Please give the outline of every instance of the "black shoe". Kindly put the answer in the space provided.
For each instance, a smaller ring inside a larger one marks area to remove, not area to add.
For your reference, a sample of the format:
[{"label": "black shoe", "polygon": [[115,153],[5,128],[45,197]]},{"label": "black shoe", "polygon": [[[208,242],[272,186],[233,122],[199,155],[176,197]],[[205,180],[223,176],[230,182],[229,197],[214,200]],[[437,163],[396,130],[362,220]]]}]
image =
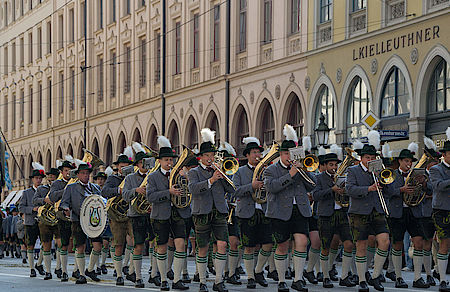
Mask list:
[{"label": "black shoe", "polygon": [[173,280],[174,278],[174,273],[172,269],[170,269],[167,273],[167,277],[169,280]]},{"label": "black shoe", "polygon": [[182,278],[181,279],[183,283],[191,283],[191,280],[189,274],[182,274]]},{"label": "black shoe", "polygon": [[433,277],[439,281],[440,281],[440,276],[439,272],[435,269],[433,272]]},{"label": "black shoe", "polygon": [[159,275],[156,276],[152,278],[151,276],[148,281],[148,282],[152,284],[153,284],[158,287],[161,286],[161,279]]},{"label": "black shoe", "polygon": [[229,272],[227,272],[229,271],[225,272],[223,277],[224,281],[227,281],[229,278]]},{"label": "black shoe", "polygon": [[372,277],[369,271],[366,271],[365,276],[365,278],[369,285],[371,285],[370,282],[370,280]]},{"label": "black shoe", "polygon": [[101,275],[101,271],[100,267],[97,267],[95,270],[96,275]]},{"label": "black shoe", "polygon": [[435,286],[436,284],[435,280],[434,279],[431,275],[428,275],[427,278],[426,282],[431,286]]},{"label": "black shoe", "polygon": [[39,267],[36,263],[35,267],[37,271],[38,271],[40,275],[45,275],[45,273],[43,265],[39,265]]},{"label": "black shoe", "polygon": [[36,273],[35,269],[31,269],[30,276],[31,277],[36,277]]},{"label": "black shoe", "polygon": [[249,277],[247,284],[247,289],[256,289],[256,281],[254,279],[250,278]]},{"label": "black shoe", "polygon": [[450,287],[447,282],[443,281],[442,281],[439,286],[439,292],[450,292]]},{"label": "black shoe", "polygon": [[303,292],[307,292],[309,290],[305,287],[305,283],[301,280],[297,280],[299,281],[293,281],[292,285],[291,283],[291,288],[293,288],[295,290]]},{"label": "black shoe", "polygon": [[213,285],[213,291],[226,292],[228,292],[228,290],[225,286],[224,282],[221,282],[217,284],[215,282]]},{"label": "black shoe", "polygon": [[77,280],[76,279],[76,284],[86,284],[87,282],[86,277],[82,275],[81,274]]},{"label": "black shoe", "polygon": [[194,282],[200,282],[199,274],[194,274],[193,281]]},{"label": "black shoe", "polygon": [[290,269],[288,269],[287,271],[286,269],[285,275],[285,279],[289,279],[288,280],[292,279],[292,273]]},{"label": "black shoe", "polygon": [[347,277],[343,279],[341,278],[339,281],[339,286],[349,287],[353,287],[357,285],[351,280],[351,277],[353,276],[347,276]]},{"label": "black shoe", "polygon": [[[22,260],[23,265],[24,264],[28,263],[27,262],[27,261],[24,257]],[[1,256],[0,258],[1,260]]]},{"label": "black shoe", "polygon": [[87,268],[85,271],[85,275],[91,278],[93,281],[98,282],[101,280],[98,278],[96,273],[95,270],[90,271],[89,272]]},{"label": "black shoe", "polygon": [[368,282],[369,284],[369,285],[373,286],[376,290],[380,291],[384,291],[384,287],[383,286],[380,282],[380,277],[378,277],[374,279],[372,278],[370,278]]},{"label": "black shoe", "polygon": [[209,274],[210,273],[214,275],[216,275],[216,270],[215,272],[214,267],[208,267]]},{"label": "black shoe", "polygon": [[318,284],[317,278],[315,276],[314,271],[308,272],[305,270],[303,272],[303,277],[307,279],[311,284]]},{"label": "black shoe", "polygon": [[117,272],[115,269],[113,272],[113,277],[117,277]]},{"label": "black shoe", "polygon": [[278,274],[276,270],[275,270],[271,272],[269,272],[267,277],[272,279],[277,282],[278,282],[279,278],[278,279]]},{"label": "black shoe", "polygon": [[240,285],[243,283],[241,282],[237,279],[237,278],[236,274],[232,274],[234,275],[230,276],[226,282],[234,285]]},{"label": "black shoe", "polygon": [[395,288],[408,288],[408,286],[404,280],[402,280],[404,279],[400,277],[396,279],[395,284]]},{"label": "black shoe", "polygon": [[336,264],[334,264],[333,263],[332,268],[329,272],[330,278],[332,281],[337,281],[338,279],[337,274],[338,276],[338,272],[336,268]]},{"label": "black shoe", "polygon": [[134,283],[136,282],[136,274],[134,271],[132,274],[128,274],[126,275],[126,279]]},{"label": "black shoe", "polygon": [[358,292],[369,292],[369,288],[366,282],[364,281],[363,281],[359,283]]},{"label": "black shoe", "polygon": [[105,275],[109,272],[108,271],[106,267],[106,265],[101,265],[101,273]]},{"label": "black shoe", "polygon": [[234,275],[235,274],[237,279],[240,280],[241,276],[241,275],[238,268],[237,269],[236,267],[235,271]]},{"label": "black shoe", "polygon": [[[177,290],[187,290],[190,288],[184,284],[180,279],[178,282],[174,283],[172,283],[172,289]],[[162,291],[162,288],[161,289]]]},{"label": "black shoe", "polygon": [[137,279],[135,282],[135,288],[143,288],[145,287],[144,283],[142,279]]},{"label": "black shoe", "polygon": [[257,283],[263,287],[268,287],[268,284],[264,276],[264,272],[259,272],[261,273],[255,273],[255,279],[254,279],[256,283]]},{"label": "black shoe", "polygon": [[123,277],[118,277],[116,280],[116,286],[124,286],[124,281]]},{"label": "black shoe", "polygon": [[79,270],[75,270],[77,271],[73,271],[72,276],[73,278],[78,279],[80,277],[80,273]]},{"label": "black shoe", "polygon": [[281,282],[279,283],[278,284],[278,292],[289,292],[289,289],[286,283],[287,282]]},{"label": "black shoe", "polygon": [[48,280],[52,279],[52,274],[50,273],[46,273],[44,277],[44,280]]},{"label": "black shoe", "polygon": [[62,273],[62,269],[55,269],[54,272],[58,279],[59,278],[60,280]]},{"label": "black shoe", "polygon": [[323,281],[323,287],[326,288],[333,288],[334,286],[330,279],[328,278],[324,278]]},{"label": "black shoe", "polygon": [[129,271],[129,267],[128,266],[124,266],[123,268],[122,266],[122,271],[124,275],[128,275]]},{"label": "black shoe", "polygon": [[67,273],[63,272],[65,273],[62,273],[61,278],[61,282],[68,282],[69,278]]},{"label": "black shoe", "polygon": [[387,278],[394,282],[396,281],[396,276],[394,271],[390,272],[386,272],[385,277],[386,275],[386,279]]},{"label": "black shoe", "polygon": [[332,273],[332,270],[329,271],[330,280],[333,281],[338,281],[339,279],[337,276],[337,274]]},{"label": "black shoe", "polygon": [[318,272],[316,277],[318,282],[323,282],[323,272]]},{"label": "black shoe", "polygon": [[238,270],[238,274],[240,275],[244,275],[245,273],[245,272],[242,266],[240,266],[236,269]]},{"label": "black shoe", "polygon": [[424,278],[419,278],[418,280],[414,281],[413,282],[413,287],[416,288],[428,288],[431,286],[422,279]]},{"label": "black shoe", "polygon": [[385,283],[386,281],[386,279],[382,273],[380,273],[379,278],[381,283]]},{"label": "black shoe", "polygon": [[207,288],[206,284],[200,283],[199,292],[208,292],[208,288]]},{"label": "black shoe", "polygon": [[353,283],[355,286],[359,284],[359,276],[355,274],[351,276],[350,281],[353,282]]}]

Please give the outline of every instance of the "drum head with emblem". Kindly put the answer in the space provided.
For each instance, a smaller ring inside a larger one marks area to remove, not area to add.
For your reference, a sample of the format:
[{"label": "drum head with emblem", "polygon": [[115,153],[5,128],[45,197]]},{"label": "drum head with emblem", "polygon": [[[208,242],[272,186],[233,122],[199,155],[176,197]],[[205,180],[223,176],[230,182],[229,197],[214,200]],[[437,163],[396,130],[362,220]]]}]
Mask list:
[{"label": "drum head with emblem", "polygon": [[104,198],[98,195],[91,195],[83,201],[80,212],[80,224],[84,232],[88,237],[93,238],[99,237],[103,232],[107,224],[107,217],[106,206]]}]

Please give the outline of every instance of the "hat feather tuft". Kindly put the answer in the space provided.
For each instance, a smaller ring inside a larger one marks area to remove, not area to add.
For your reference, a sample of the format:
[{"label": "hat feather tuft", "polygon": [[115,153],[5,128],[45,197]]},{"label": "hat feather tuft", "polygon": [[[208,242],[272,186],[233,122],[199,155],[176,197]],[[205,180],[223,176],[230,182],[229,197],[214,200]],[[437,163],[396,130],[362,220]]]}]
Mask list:
[{"label": "hat feather tuft", "polygon": [[357,139],[353,141],[353,146],[354,150],[359,150],[363,148],[364,144],[358,139]]},{"label": "hat feather tuft", "polygon": [[244,137],[242,141],[244,144],[248,144],[252,142],[256,143],[260,146],[261,146],[260,141],[258,138],[254,137],[245,137],[245,139]]},{"label": "hat feather tuft", "polygon": [[109,166],[105,169],[105,173],[108,177],[113,174],[113,169]]},{"label": "hat feather tuft", "polygon": [[368,134],[367,136],[369,145],[370,145],[374,146],[376,150],[379,150],[380,148],[380,136],[379,132],[375,130],[371,130]]},{"label": "hat feather tuft", "polygon": [[311,139],[310,136],[304,136],[302,139],[302,143],[304,150],[310,152],[312,147]]},{"label": "hat feather tuft", "polygon": [[392,156],[389,155],[392,155],[391,148],[390,150],[390,145],[388,143],[384,143],[386,144],[382,145],[382,155],[384,158],[388,158]]},{"label": "hat feather tuft", "polygon": [[426,147],[426,148],[431,149],[435,151],[437,151],[437,147],[433,140],[425,136],[424,137],[424,143]]},{"label": "hat feather tuft", "polygon": [[410,150],[413,154],[417,154],[419,150],[419,147],[417,143],[413,142],[411,142],[408,146],[408,150]]},{"label": "hat feather tuft", "polygon": [[321,145],[318,149],[318,155],[325,155],[326,153],[326,151],[324,147],[322,146]]},{"label": "hat feather tuft", "polygon": [[227,151],[229,155],[230,154],[234,156],[236,156],[236,152],[232,145],[226,142],[221,142],[221,144],[219,148],[219,151]]},{"label": "hat feather tuft", "polygon": [[74,158],[70,155],[65,155],[64,159],[67,161],[71,162],[69,163],[74,163]]},{"label": "hat feather tuft", "polygon": [[132,146],[135,152],[136,153],[140,152],[144,152],[144,153],[146,152],[142,145],[141,144],[137,142],[133,142]]},{"label": "hat feather tuft", "polygon": [[201,135],[203,142],[211,142],[213,145],[215,142],[215,132],[208,128],[203,128],[201,131]]},{"label": "hat feather tuft", "polygon": [[123,154],[125,155],[130,159],[134,158],[133,157],[133,150],[131,146],[128,146],[124,149]]},{"label": "hat feather tuft", "polygon": [[33,170],[45,170],[44,166],[37,162],[32,162],[32,166]]},{"label": "hat feather tuft", "polygon": [[171,144],[168,138],[164,136],[158,136],[157,142],[160,148],[164,147],[168,147],[171,148]]},{"label": "hat feather tuft", "polygon": [[287,138],[285,139],[289,141],[294,141],[296,144],[298,141],[298,139],[297,134],[295,130],[291,125],[287,124],[284,127],[283,131],[283,135]]}]

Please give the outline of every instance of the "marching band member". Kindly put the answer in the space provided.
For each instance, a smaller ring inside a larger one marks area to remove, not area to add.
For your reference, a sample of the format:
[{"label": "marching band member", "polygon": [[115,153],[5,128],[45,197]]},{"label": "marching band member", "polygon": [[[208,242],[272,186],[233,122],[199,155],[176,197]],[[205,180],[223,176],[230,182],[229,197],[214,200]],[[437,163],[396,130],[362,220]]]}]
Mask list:
[{"label": "marching band member", "polygon": [[65,211],[65,215],[70,217],[72,223],[71,228],[73,238],[76,249],[76,259],[80,273],[80,277],[77,279],[76,284],[83,284],[87,283],[85,276],[89,276],[93,281],[100,281],[95,272],[94,267],[100,254],[101,248],[101,237],[91,239],[93,247],[90,258],[89,267],[85,271],[85,255],[86,235],[83,231],[80,224],[80,211],[82,203],[87,196],[94,194],[100,195],[100,190],[97,185],[89,182],[89,176],[93,169],[90,164],[79,160],[75,160],[78,165],[75,174],[77,175],[78,181],[67,185],[63,194],[60,206]]},{"label": "marching band member", "polygon": [[216,276],[213,290],[221,292],[228,291],[225,286],[222,279],[224,269],[227,257],[226,252],[228,235],[227,224],[227,218],[228,212],[225,197],[225,193],[233,193],[234,189],[224,178],[223,174],[213,165],[217,149],[214,145],[215,132],[206,128],[201,130],[201,134],[203,142],[200,147],[199,157],[200,157],[199,167],[191,169],[188,174],[189,182],[189,189],[192,195],[192,216],[195,228],[196,238],[198,248],[197,261],[200,279],[200,292],[208,291],[206,284],[206,273],[208,246],[212,233],[217,241],[216,268]]},{"label": "marching band member", "polygon": [[148,234],[151,234],[151,241],[154,237],[151,228],[148,214],[143,215],[139,213],[131,203],[131,201],[135,198],[137,194],[146,195],[146,188],[140,186],[149,170],[144,168],[143,159],[150,157],[145,151],[141,144],[134,142],[133,147],[135,154],[134,165],[140,169],[134,173],[129,175],[125,178],[125,182],[122,194],[123,198],[129,203],[128,217],[130,217],[129,226],[131,225],[131,232],[134,243],[133,260],[134,268],[136,275],[135,288],[143,288],[144,286],[141,273],[142,263],[142,255],[145,241]]},{"label": "marching band member", "polygon": [[447,141],[444,142],[443,148],[439,150],[443,156],[442,162],[430,168],[430,179],[433,191],[433,199],[432,204],[433,208],[433,212],[432,216],[436,229],[437,236],[440,241],[437,257],[438,266],[440,278],[439,292],[446,292],[450,291],[450,287],[446,278],[446,273],[448,262],[448,253],[450,241],[450,227],[449,223],[450,213],[450,144],[450,126],[446,131]]},{"label": "marching band member", "polygon": [[[54,237],[57,248],[56,254],[57,256],[57,265],[55,271],[55,273],[59,279],[62,274],[60,258],[60,251],[61,243],[59,231],[57,225],[51,226],[45,223],[40,220],[38,224],[40,231],[40,238],[42,242],[43,246],[44,265],[45,265],[46,272],[44,280],[52,279],[51,268],[51,251],[52,241]],[[48,184],[42,185],[38,187],[33,197],[33,205],[39,207],[47,203],[51,203],[51,202],[47,195],[50,190],[51,185],[56,179],[59,174],[59,170],[56,168],[51,168],[49,172],[47,172],[47,178]],[[33,162],[35,168],[43,169],[43,166],[37,163]]]},{"label": "marching band member", "polygon": [[[368,280],[370,285],[374,286],[376,290],[382,291],[385,289],[380,282],[380,274],[388,253],[389,243],[389,235],[387,223],[377,190],[378,185],[374,182],[373,175],[368,172],[368,162],[376,159],[377,153],[377,148],[379,148],[380,141],[378,132],[372,131],[368,134],[369,144],[365,144],[359,152],[362,161],[357,165],[348,168],[346,187],[347,192],[350,197],[350,204],[348,214],[354,242],[356,242],[356,263],[359,280],[359,292],[365,292],[369,291],[366,280]],[[378,246],[375,257],[373,275],[369,280],[365,277],[367,260],[366,254],[367,250],[367,240],[371,229],[375,233]]]},{"label": "marching band member", "polygon": [[169,140],[163,136],[159,136],[157,140],[160,148],[158,158],[161,166],[160,169],[149,175],[146,189],[147,195],[147,199],[152,205],[152,209],[150,217],[152,226],[157,239],[157,264],[162,278],[161,287],[161,291],[169,291],[169,286],[167,280],[167,245],[170,234],[173,239],[175,247],[174,258],[174,278],[171,289],[182,290],[190,289],[181,280],[181,275],[186,255],[185,247],[186,229],[184,218],[190,218],[190,207],[178,208],[172,204],[171,200],[172,196],[178,196],[182,195],[181,190],[175,186],[169,187],[169,179],[170,173],[174,165],[174,160],[177,156],[172,148]]},{"label": "marching band member", "polygon": [[[278,287],[279,292],[289,291],[285,279],[286,263],[290,241],[290,237],[293,236],[294,242],[294,252],[293,257],[295,273],[295,278],[291,287],[296,290],[301,291],[307,291],[306,285],[301,278],[307,255],[306,250],[308,241],[307,237],[309,232],[308,223],[308,218],[312,215],[307,192],[313,190],[314,185],[309,182],[301,175],[297,169],[301,167],[298,161],[291,161],[289,149],[296,147],[298,139],[295,131],[290,125],[286,125],[282,133],[287,137],[282,143],[280,147],[280,162],[269,166],[265,171],[265,179],[264,184],[268,193],[268,201],[266,213],[266,217],[271,218],[273,236],[278,245],[275,256],[275,263],[279,278]],[[315,181],[313,175],[305,172],[311,182]]]},{"label": "marching band member", "polygon": [[107,176],[105,172],[101,172],[101,171],[97,173],[93,178],[95,182],[101,190],[104,186],[107,178]]},{"label": "marching band member", "polygon": [[[40,232],[39,229],[38,222],[36,221],[37,211],[38,207],[34,207],[32,200],[37,188],[41,185],[42,181],[45,176],[45,172],[42,168],[40,169],[33,169],[30,178],[32,182],[32,186],[23,192],[23,193],[19,207],[20,212],[25,214],[24,227],[25,225],[25,238],[27,250],[28,260],[31,270],[30,277],[36,277],[36,273],[35,268],[38,269],[38,266],[34,267],[34,247]],[[35,167],[36,163],[32,166]]]},{"label": "marching band member", "polygon": [[[263,269],[271,253],[273,244],[270,220],[266,218],[264,214],[267,208],[267,203],[259,204],[254,201],[252,195],[256,190],[260,189],[264,186],[264,182],[257,179],[253,180],[253,175],[255,168],[261,159],[263,149],[258,138],[252,137],[247,137],[242,141],[246,146],[243,152],[248,161],[247,165],[241,166],[237,172],[233,175],[233,182],[236,187],[235,197],[237,198],[236,205],[236,215],[239,220],[241,231],[241,240],[244,247],[244,263],[248,277],[247,289],[256,289],[256,283],[264,287],[269,286],[264,277]],[[256,269],[254,255],[257,245],[261,245],[258,255]]]}]

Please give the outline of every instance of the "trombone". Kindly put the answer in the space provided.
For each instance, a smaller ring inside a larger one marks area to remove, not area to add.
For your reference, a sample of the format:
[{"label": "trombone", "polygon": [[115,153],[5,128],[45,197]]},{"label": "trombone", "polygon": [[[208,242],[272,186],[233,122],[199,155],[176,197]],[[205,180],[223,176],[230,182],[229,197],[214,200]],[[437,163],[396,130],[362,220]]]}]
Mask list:
[{"label": "trombone", "polygon": [[214,157],[214,161],[208,161],[212,163],[211,166],[213,169],[219,171],[225,181],[236,190],[236,187],[232,181],[228,176],[228,175],[232,175],[237,172],[238,168],[239,168],[239,164],[236,158],[232,157],[228,157],[224,158],[224,154],[220,152],[217,152]]},{"label": "trombone", "polygon": [[[303,178],[304,180],[313,186],[316,186],[316,184],[305,172],[315,172],[319,165],[318,157],[313,154],[304,155],[304,151],[302,147],[296,147],[289,150],[291,158],[289,161],[290,165],[295,168]],[[299,169],[295,164],[298,162],[303,165]]]},{"label": "trombone", "polygon": [[[368,166],[369,171],[372,173],[372,176],[376,185],[376,187],[381,206],[386,215],[389,216],[389,211],[385,201],[384,196],[379,187],[379,183],[386,185],[393,183],[395,179],[395,174],[392,169],[386,168],[382,162],[383,161],[379,158],[375,160],[369,161]],[[378,172],[378,174],[375,173]]]}]

